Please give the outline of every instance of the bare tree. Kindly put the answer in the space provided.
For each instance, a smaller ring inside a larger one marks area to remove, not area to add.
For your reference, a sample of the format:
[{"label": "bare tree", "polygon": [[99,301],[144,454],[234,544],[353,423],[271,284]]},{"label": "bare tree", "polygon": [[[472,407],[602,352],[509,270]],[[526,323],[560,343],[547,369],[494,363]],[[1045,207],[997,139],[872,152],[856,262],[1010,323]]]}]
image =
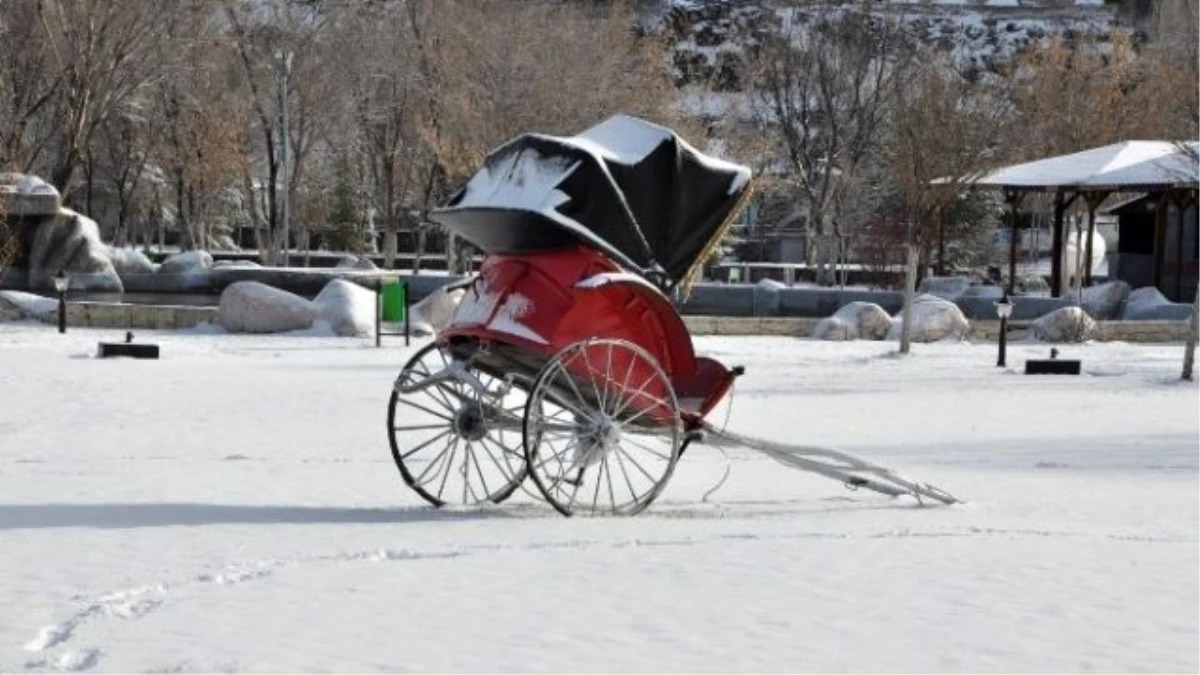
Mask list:
[{"label": "bare tree", "polygon": [[172,10],[169,0],[44,0],[37,3],[34,18],[42,30],[39,41],[48,54],[45,60],[58,83],[56,107],[60,136],[60,147],[49,172],[49,181],[67,197],[74,175],[81,165],[96,130],[127,101],[150,83],[157,75],[153,60],[164,34],[157,29],[161,15]]},{"label": "bare tree", "polygon": [[0,165],[22,173],[40,171],[40,163],[51,161],[48,157],[59,127],[52,118],[64,80],[62,73],[52,68],[51,57],[42,34],[43,30],[37,19],[38,6],[31,2],[0,2]]},{"label": "bare tree", "polygon": [[897,188],[905,226],[906,273],[900,344],[900,353],[910,352],[911,311],[915,289],[920,241],[945,236],[949,212],[971,180],[984,170],[995,151],[995,140],[1005,125],[1006,107],[983,86],[960,77],[944,61],[927,52],[912,69],[905,86],[898,91],[889,125],[890,141],[884,154],[890,178]]},{"label": "bare tree", "polygon": [[751,66],[751,84],[759,93],[758,104],[789,165],[793,190],[807,215],[806,232],[819,283],[828,285],[834,281],[831,265],[837,253],[837,240],[847,235],[840,210],[875,145],[890,102],[912,61],[898,15],[873,13],[872,3],[864,2],[851,10],[823,4],[811,5],[809,10],[795,9],[775,35],[766,40]]}]

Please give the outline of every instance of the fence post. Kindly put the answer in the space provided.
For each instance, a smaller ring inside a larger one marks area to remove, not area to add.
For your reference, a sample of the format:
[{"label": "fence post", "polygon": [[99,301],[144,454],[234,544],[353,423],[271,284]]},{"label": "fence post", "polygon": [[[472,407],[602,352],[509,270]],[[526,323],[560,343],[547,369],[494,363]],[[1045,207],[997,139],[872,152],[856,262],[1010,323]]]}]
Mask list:
[{"label": "fence post", "polygon": [[376,279],[375,300],[375,341],[376,347],[381,347],[382,289],[382,279]]},{"label": "fence post", "polygon": [[404,331],[405,345],[406,347],[410,345],[410,308],[411,306],[409,294],[409,287],[406,281],[402,282],[404,310]]}]

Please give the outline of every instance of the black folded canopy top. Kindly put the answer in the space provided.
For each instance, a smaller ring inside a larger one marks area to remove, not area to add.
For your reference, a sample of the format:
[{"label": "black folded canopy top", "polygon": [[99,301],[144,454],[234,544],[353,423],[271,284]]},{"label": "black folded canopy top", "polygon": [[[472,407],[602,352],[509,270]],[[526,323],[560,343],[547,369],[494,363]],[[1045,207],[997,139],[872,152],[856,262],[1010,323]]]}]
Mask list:
[{"label": "black folded canopy top", "polygon": [[433,220],[489,254],[514,255],[551,250],[580,243],[597,248],[623,266],[645,275],[661,275],[669,288],[678,284],[719,236],[749,193],[750,169],[700,153],[667,128],[621,114],[570,138],[527,133],[494,150],[465,187],[431,215]]}]

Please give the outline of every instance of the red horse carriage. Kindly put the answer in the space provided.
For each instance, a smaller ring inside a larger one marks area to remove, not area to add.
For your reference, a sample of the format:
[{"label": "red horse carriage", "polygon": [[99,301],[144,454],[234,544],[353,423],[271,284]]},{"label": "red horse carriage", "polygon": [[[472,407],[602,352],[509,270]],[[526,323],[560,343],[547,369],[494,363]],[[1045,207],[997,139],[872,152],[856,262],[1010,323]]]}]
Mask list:
[{"label": "red horse carriage", "polygon": [[695,354],[689,334],[671,299],[672,293],[695,276],[750,193],[749,169],[701,154],[669,130],[632,117],[617,116],[569,139],[528,133],[495,150],[467,185],[432,216],[435,221],[487,253],[478,275],[471,280],[449,326],[413,356],[395,381],[388,411],[389,441],[403,480],[433,505],[504,501],[529,477],[543,497],[562,514],[635,514],[661,494],[685,448],[697,439],[719,440],[757,448],[789,464],[890,495],[911,494],[952,504],[949,494],[834,450],[779,445],[715,430],[704,418],[729,390],[740,371]]}]

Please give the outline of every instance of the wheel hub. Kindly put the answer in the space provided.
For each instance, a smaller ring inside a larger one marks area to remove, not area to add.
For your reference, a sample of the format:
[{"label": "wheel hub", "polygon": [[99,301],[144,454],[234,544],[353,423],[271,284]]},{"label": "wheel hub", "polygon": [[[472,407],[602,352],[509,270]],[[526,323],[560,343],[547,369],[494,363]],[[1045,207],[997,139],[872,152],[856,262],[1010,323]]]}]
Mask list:
[{"label": "wheel hub", "polygon": [[454,431],[458,436],[470,441],[478,441],[486,436],[488,428],[481,407],[476,404],[468,404],[459,409],[455,414],[453,425]]}]

